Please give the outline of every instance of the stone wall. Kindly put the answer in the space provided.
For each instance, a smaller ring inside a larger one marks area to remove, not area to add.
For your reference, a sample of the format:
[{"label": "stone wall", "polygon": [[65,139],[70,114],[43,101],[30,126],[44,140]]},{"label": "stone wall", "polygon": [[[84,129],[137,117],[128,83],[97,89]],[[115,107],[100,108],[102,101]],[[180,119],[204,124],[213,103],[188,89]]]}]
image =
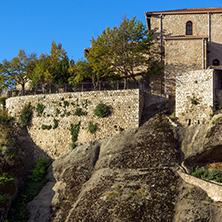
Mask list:
[{"label": "stone wall", "polygon": [[[177,36],[186,35],[186,22],[190,20],[193,24],[193,36],[202,36],[209,37],[208,46],[209,53],[207,57],[208,57],[207,66],[211,66],[214,59],[219,59],[221,66],[222,64],[222,53],[221,55],[222,47],[222,36],[220,31],[222,28],[222,13],[214,13],[206,14],[208,13],[199,14],[201,13],[195,14],[176,14],[167,14],[163,15],[162,22],[162,33],[163,37]],[[151,17],[151,29],[156,32],[156,37],[160,38],[160,15],[156,15]],[[195,50],[192,50],[192,47],[189,47],[189,51],[191,54],[195,53]],[[210,28],[210,36],[209,35],[209,26]],[[209,25],[209,20],[211,21]],[[163,43],[164,45],[164,40]],[[210,15],[210,19],[209,18]]]},{"label": "stone wall", "polygon": [[213,181],[208,181],[194,177],[192,176],[178,171],[178,173],[184,181],[191,184],[195,186],[197,186],[204,190],[208,195],[209,197],[215,201],[222,201],[222,187],[220,183],[217,183]]},{"label": "stone wall", "polygon": [[[159,52],[162,58],[165,62],[165,69],[164,73],[165,77],[165,94],[169,94],[174,102],[175,88],[175,76],[179,73],[206,68],[212,65],[214,59],[218,59],[222,66],[222,36],[220,31],[222,28],[222,12],[212,12],[208,13],[204,12],[199,12],[195,14],[194,11],[191,13],[182,13],[178,12],[170,13],[165,12],[163,13],[155,13],[151,14],[151,28],[155,33],[155,38],[156,42],[154,46]],[[186,37],[186,24],[188,21],[192,21],[192,35]],[[160,47],[161,43],[162,38],[162,48]]]},{"label": "stone wall", "polygon": [[[139,122],[143,105],[143,99],[138,88],[134,90],[99,91],[72,93],[66,93],[30,96],[14,97],[7,99],[6,103],[6,107],[11,115],[17,119],[18,119],[21,111],[25,104],[30,103],[36,108],[38,103],[45,106],[42,116],[37,116],[37,112],[35,110],[31,125],[28,129],[29,134],[35,144],[53,158],[56,158],[70,150],[71,136],[69,128],[71,123],[74,124],[81,121],[81,125],[77,143],[81,144],[106,137],[109,135],[113,135],[124,129],[134,128],[139,126]],[[101,118],[94,116],[93,112],[96,106],[96,105],[102,102],[112,107],[112,112],[110,116]],[[97,123],[98,129],[93,135],[88,131],[88,125],[90,121]],[[87,115],[78,116],[73,114],[77,108],[81,108]],[[42,124],[52,126],[52,129],[48,130],[42,130]],[[54,123],[54,119],[58,120],[58,127],[53,130]]]},{"label": "stone wall", "polygon": [[214,77],[214,70],[210,69],[205,70],[200,70],[181,73],[181,74],[177,76],[176,89],[176,115],[181,123],[190,125],[191,124],[202,123],[210,118],[210,113],[212,113],[211,106],[213,106],[214,96],[214,85],[213,81]]},{"label": "stone wall", "polygon": [[[166,90],[165,88],[166,93],[172,95],[170,94],[175,95],[175,87],[176,75],[183,72],[188,71],[195,70],[199,70],[203,68],[203,39],[186,39],[182,40],[180,39],[178,40],[167,40],[165,44],[165,84]],[[190,47],[191,48],[193,49],[195,53],[191,53]]]}]

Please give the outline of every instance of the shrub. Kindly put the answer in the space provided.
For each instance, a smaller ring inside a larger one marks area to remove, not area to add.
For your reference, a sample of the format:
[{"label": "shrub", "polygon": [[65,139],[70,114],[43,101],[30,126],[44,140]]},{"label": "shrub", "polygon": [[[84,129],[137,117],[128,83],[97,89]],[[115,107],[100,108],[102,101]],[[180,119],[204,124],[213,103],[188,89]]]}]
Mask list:
[{"label": "shrub", "polygon": [[6,207],[5,206],[9,204],[10,204],[11,200],[11,198],[7,196],[1,195],[0,196],[0,206]]},{"label": "shrub", "polygon": [[94,111],[94,114],[99,117],[104,117],[108,116],[111,112],[110,110],[110,106],[107,106],[107,105],[103,103],[99,103],[96,107]]},{"label": "shrub", "polygon": [[193,173],[191,175],[202,179],[213,180],[218,182],[222,182],[222,171],[216,169],[212,170],[208,170],[202,167],[197,167]]},{"label": "shrub", "polygon": [[43,112],[45,108],[45,107],[42,103],[38,103],[36,109],[38,118],[39,117],[41,117]]},{"label": "shrub", "polygon": [[88,131],[93,134],[94,133],[96,132],[97,128],[97,123],[94,124],[92,121],[90,121],[88,127]]},{"label": "shrub", "polygon": [[1,124],[5,124],[9,122],[12,118],[13,120],[13,117],[9,116],[5,110],[0,110],[0,122]]},{"label": "shrub", "polygon": [[74,115],[80,116],[85,115],[87,115],[87,112],[82,110],[82,108],[76,108],[76,111],[75,109]]},{"label": "shrub", "polygon": [[49,130],[53,127],[50,125],[44,125],[43,123],[42,128],[43,130],[47,130],[45,129]]},{"label": "shrub", "polygon": [[1,177],[0,178],[0,184],[5,184],[14,183],[14,181],[15,181],[13,177],[12,177],[7,173],[3,173]]},{"label": "shrub", "polygon": [[61,112],[57,107],[56,110],[56,116],[58,116]]},{"label": "shrub", "polygon": [[71,133],[71,138],[72,142],[71,147],[73,150],[76,146],[76,142],[78,138],[78,134],[80,129],[81,121],[77,122],[79,123],[74,124],[70,124],[70,129],[69,129]]},{"label": "shrub", "polygon": [[29,126],[31,122],[33,114],[33,108],[30,102],[29,103],[25,105],[21,111],[20,118],[20,119],[22,126]]},{"label": "shrub", "polygon": [[64,104],[64,108],[69,106],[69,102],[64,100],[63,102]]},{"label": "shrub", "polygon": [[41,161],[35,162],[30,175],[22,188],[19,192],[17,197],[12,203],[11,207],[9,211],[8,218],[10,222],[28,221],[29,218],[27,208],[26,210],[26,205],[36,196],[37,196],[40,191],[45,184],[46,182],[46,177],[45,179],[47,169],[51,163],[49,160],[42,158],[39,160]]},{"label": "shrub", "polygon": [[58,119],[57,121],[54,117],[53,121],[54,123],[53,129],[56,129],[58,126]]}]

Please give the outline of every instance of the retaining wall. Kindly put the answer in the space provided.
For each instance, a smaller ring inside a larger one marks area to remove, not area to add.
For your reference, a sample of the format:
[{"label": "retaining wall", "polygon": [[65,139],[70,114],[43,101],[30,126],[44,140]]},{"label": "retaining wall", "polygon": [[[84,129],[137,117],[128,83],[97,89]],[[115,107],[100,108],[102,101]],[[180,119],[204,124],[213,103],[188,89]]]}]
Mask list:
[{"label": "retaining wall", "polygon": [[184,173],[178,171],[178,173],[184,181],[193,185],[196,186],[200,187],[202,189],[207,192],[208,196],[214,200],[215,201],[222,201],[222,185],[215,182],[203,180]]},{"label": "retaining wall", "polygon": [[203,123],[210,119],[210,115],[212,111],[211,107],[213,106],[214,96],[214,88],[213,83],[214,69],[207,69],[205,70],[199,70],[187,72],[180,73],[177,74],[176,91],[176,115],[181,123],[191,125],[199,123]]},{"label": "retaining wall", "polygon": [[[142,113],[143,103],[143,97],[138,89],[134,89],[132,90],[98,91],[86,92],[39,95],[16,97],[9,98],[6,102],[6,107],[11,115],[17,119],[19,119],[20,114],[23,107],[30,102],[35,108],[31,126],[28,129],[29,134],[35,144],[48,154],[48,155],[54,159],[70,150],[71,138],[71,134],[69,129],[71,123],[74,124],[81,121],[81,125],[78,137],[77,144],[82,144],[116,134],[120,131],[125,129],[134,128],[139,126],[140,118]],[[112,112],[110,116],[102,118],[95,116],[93,112],[95,108],[101,101],[112,108]],[[97,123],[98,129],[93,135],[88,131],[88,125],[90,121]],[[42,116],[37,116],[36,108],[38,103],[45,106]],[[81,108],[87,115],[78,116],[74,115],[76,108]],[[42,124],[52,126],[52,129],[48,130],[42,130]],[[58,128],[53,129],[54,124],[53,119],[58,120]]]}]

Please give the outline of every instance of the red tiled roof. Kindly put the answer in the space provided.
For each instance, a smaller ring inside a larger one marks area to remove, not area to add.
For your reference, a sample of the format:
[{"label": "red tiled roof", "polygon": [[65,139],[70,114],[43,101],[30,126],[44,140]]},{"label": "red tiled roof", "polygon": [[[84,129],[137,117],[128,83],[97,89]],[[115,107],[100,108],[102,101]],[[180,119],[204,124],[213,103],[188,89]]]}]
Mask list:
[{"label": "red tiled roof", "polygon": [[214,7],[212,8],[196,8],[182,9],[172,10],[160,11],[146,12],[146,14],[169,14],[173,13],[177,14],[178,12],[178,14],[183,13],[193,13],[198,12],[196,13],[207,12],[222,12],[222,7]]}]

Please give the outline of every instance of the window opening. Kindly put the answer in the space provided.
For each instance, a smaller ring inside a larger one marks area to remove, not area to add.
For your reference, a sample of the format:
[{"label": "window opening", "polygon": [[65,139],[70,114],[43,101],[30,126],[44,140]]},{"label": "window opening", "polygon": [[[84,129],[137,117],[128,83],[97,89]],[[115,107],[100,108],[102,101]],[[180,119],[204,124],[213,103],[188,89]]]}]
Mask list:
[{"label": "window opening", "polygon": [[215,66],[219,66],[220,65],[220,61],[218,59],[214,59],[213,62],[214,67]]},{"label": "window opening", "polygon": [[186,24],[186,35],[192,35],[192,22],[190,21],[189,20]]}]

